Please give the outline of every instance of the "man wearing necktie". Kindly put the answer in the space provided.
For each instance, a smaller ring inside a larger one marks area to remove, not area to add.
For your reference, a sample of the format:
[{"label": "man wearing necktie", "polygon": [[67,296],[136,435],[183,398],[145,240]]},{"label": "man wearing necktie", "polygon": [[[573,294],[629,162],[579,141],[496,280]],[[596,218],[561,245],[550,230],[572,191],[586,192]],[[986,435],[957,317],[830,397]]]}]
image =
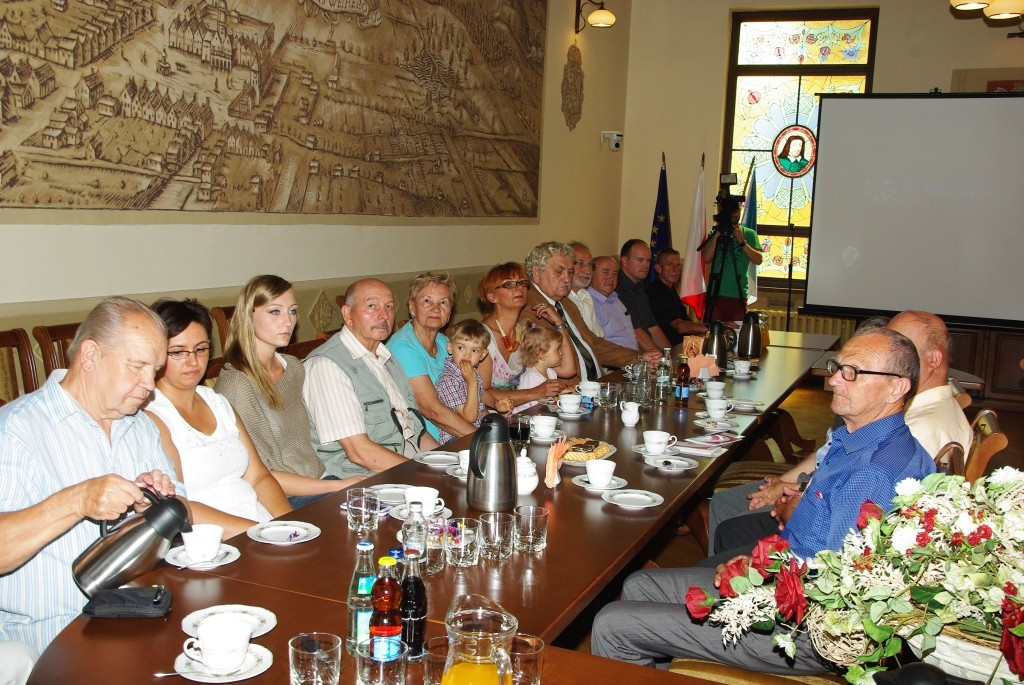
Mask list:
[{"label": "man wearing necktie", "polygon": [[[553,307],[561,313],[577,355],[579,377],[566,381],[571,385],[581,380],[597,380],[602,374],[601,366],[619,368],[633,361],[638,352],[597,337],[586,325],[576,305],[568,296],[573,279],[575,253],[568,244],[552,241],[537,246],[527,255],[525,264],[527,273],[531,281],[531,288],[527,296],[527,305],[521,313],[519,323],[523,325],[530,322],[538,326],[554,327],[538,315],[545,307]],[[649,362],[656,362],[660,356],[660,352],[652,351],[643,356]]]}]

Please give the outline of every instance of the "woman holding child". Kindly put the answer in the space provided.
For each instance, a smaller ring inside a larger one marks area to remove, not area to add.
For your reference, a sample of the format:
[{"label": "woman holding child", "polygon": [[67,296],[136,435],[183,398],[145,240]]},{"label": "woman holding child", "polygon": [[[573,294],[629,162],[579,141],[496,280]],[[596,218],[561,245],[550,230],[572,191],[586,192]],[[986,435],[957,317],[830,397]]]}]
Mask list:
[{"label": "woman holding child", "polygon": [[[533,388],[519,389],[519,380],[524,370],[519,353],[524,331],[518,322],[527,300],[527,294],[530,284],[522,265],[512,262],[494,266],[477,285],[478,304],[489,333],[488,355],[480,365],[485,403],[492,407],[501,398],[509,398],[518,406],[556,395],[565,387],[565,383],[556,379],[548,379]],[[561,363],[554,369],[556,376],[569,378],[576,374],[576,358],[569,335],[564,328],[561,333]],[[556,326],[564,323],[560,315],[550,306],[537,314]]]}]

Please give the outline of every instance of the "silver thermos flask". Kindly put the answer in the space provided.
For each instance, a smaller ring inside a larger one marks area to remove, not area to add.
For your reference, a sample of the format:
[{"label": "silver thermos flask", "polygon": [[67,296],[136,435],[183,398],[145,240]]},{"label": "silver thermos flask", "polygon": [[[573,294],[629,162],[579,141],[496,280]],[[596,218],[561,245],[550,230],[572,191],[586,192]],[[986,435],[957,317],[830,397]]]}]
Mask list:
[{"label": "silver thermos flask", "polygon": [[515,506],[517,494],[517,478],[515,453],[509,438],[508,422],[499,414],[489,414],[482,419],[481,425],[474,435],[470,446],[469,469],[467,480],[467,504],[474,509],[493,512],[510,510]]}]

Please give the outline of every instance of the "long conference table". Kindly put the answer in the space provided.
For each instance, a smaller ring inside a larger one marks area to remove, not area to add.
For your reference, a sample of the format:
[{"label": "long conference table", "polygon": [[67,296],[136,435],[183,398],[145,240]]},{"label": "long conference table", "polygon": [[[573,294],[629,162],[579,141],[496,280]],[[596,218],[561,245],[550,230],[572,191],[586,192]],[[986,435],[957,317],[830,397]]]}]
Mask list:
[{"label": "long conference table", "polygon": [[[623,426],[618,408],[599,408],[579,419],[563,421],[561,427],[569,436],[601,439],[615,447],[616,476],[626,479],[628,488],[653,491],[665,498],[663,504],[647,509],[623,509],[570,482],[586,469],[566,463],[561,470],[562,484],[551,490],[542,483],[547,446],[531,444],[528,454],[537,462],[542,484],[531,494],[518,497],[518,504],[537,504],[550,510],[548,546],[542,553],[515,553],[503,563],[481,559],[478,567],[446,569],[427,579],[429,634],[444,634],[444,617],[451,598],[462,593],[480,593],[497,601],[518,618],[520,631],[537,634],[550,644],[667,524],[674,525],[677,515],[707,492],[719,472],[730,462],[740,441],[716,458],[695,457],[697,468],[673,473],[648,466],[631,448],[642,442],[643,430],[666,430],[681,439],[704,434],[694,423],[694,413],[704,408],[701,399],[691,396],[688,408],[654,406],[633,428]],[[180,622],[189,612],[220,604],[246,604],[264,607],[276,613],[278,625],[266,635],[253,639],[274,653],[274,665],[251,682],[287,682],[287,639],[300,632],[324,631],[347,634],[347,594],[355,558],[356,532],[350,531],[340,505],[346,494],[336,493],[282,517],[317,525],[322,534],[306,543],[289,546],[266,545],[241,534],[227,541],[242,553],[237,561],[208,571],[180,570],[165,564],[133,582],[137,585],[164,584],[174,595],[173,611],[164,619],[75,619],[42,654],[29,683],[75,683],[152,682],[152,673],[170,671],[186,637]],[[767,348],[753,380],[727,380],[726,394],[762,403],[754,414],[733,414],[740,436],[748,436],[781,403],[821,356],[822,350],[781,347]],[[583,675],[591,683],[661,682],[681,684],[706,682],[548,646],[544,672],[544,683],[577,683]],[[412,484],[437,487],[454,516],[478,516],[467,504],[465,483],[440,470],[412,460],[365,480],[361,485]],[[396,545],[401,521],[382,515],[379,528],[367,537],[375,543],[375,557]],[[346,653],[342,682],[355,683],[355,661]],[[444,446],[451,451],[469,447],[469,436]],[[419,682],[418,665],[411,670],[409,682]]]}]

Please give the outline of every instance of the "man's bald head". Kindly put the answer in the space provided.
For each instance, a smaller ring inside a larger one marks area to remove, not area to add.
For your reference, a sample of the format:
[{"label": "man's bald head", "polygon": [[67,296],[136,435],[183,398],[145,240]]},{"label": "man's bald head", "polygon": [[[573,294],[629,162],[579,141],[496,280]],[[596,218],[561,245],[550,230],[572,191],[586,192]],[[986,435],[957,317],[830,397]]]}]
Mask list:
[{"label": "man's bald head", "polygon": [[929,312],[908,310],[897,315],[890,320],[887,327],[902,334],[911,340],[917,350],[921,366],[918,392],[941,386],[948,381],[948,362],[951,349],[951,340],[947,329],[941,318]]}]

